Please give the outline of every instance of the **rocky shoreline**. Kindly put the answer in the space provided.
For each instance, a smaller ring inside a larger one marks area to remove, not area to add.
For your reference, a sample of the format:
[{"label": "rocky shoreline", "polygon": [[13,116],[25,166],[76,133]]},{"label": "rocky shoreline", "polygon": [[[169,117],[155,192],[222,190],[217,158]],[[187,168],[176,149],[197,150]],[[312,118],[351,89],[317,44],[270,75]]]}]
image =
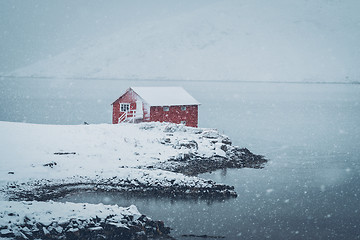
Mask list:
[{"label": "rocky shoreline", "polygon": [[[47,239],[51,240],[64,239],[114,239],[127,239],[142,240],[150,238],[169,238],[170,228],[164,226],[163,221],[154,221],[138,212],[135,206],[131,206],[128,208],[98,204],[99,205],[48,202],[42,203],[41,207],[46,207],[46,210],[39,210],[39,202],[10,202],[4,203],[0,202],[1,209],[0,212],[0,238],[13,239]],[[38,217],[45,214],[45,215],[56,214],[56,217]],[[63,209],[61,214],[56,213],[56,208]],[[74,213],[81,217],[73,217]]]},{"label": "rocky shoreline", "polygon": [[154,221],[143,215],[135,221],[131,220],[132,215],[127,217],[128,224],[123,227],[116,226],[113,221],[108,221],[113,216],[109,215],[105,219],[95,218],[85,220],[75,219],[77,218],[71,219],[67,222],[59,224],[58,222],[54,222],[49,225],[45,225],[41,223],[27,223],[16,226],[19,232],[15,233],[4,226],[0,227],[0,238],[23,239],[46,239],[50,240],[65,239],[70,239],[75,240],[86,239],[90,240],[105,239],[114,240],[123,239],[144,240],[150,238],[158,238],[160,237],[168,239],[172,238],[168,235],[170,232],[170,228],[164,226],[163,221]]},{"label": "rocky shoreline", "polygon": [[224,199],[233,197],[237,197],[234,187],[222,184],[218,184],[215,182],[210,180],[206,180],[206,186],[203,186],[197,182],[192,186],[191,185],[187,186],[175,183],[173,180],[167,181],[168,184],[158,182],[154,184],[146,183],[134,182],[134,180],[122,179],[95,179],[82,178],[80,182],[78,179],[68,179],[69,183],[60,183],[43,180],[31,182],[25,184],[11,183],[8,184],[6,193],[11,201],[42,201],[53,200],[75,192],[82,191],[122,192],[128,194],[132,194],[138,196],[159,196],[173,198],[183,198]]},{"label": "rocky shoreline", "polygon": [[262,155],[256,155],[251,152],[246,148],[242,148],[232,147],[232,149],[226,152],[228,156],[213,156],[209,158],[196,155],[195,153],[186,154],[174,159],[170,159],[169,161],[156,165],[156,167],[165,170],[180,173],[191,176],[195,176],[202,173],[210,172],[222,169],[231,168],[252,168],[259,169],[263,168],[267,161]]},{"label": "rocky shoreline", "polygon": [[[121,192],[141,196],[160,196],[174,198],[191,198],[214,199],[224,199],[238,196],[233,187],[223,184],[219,184],[211,180],[206,180],[197,178],[190,182],[179,182],[175,179],[167,178],[159,180],[153,181],[149,179],[144,180],[114,177],[106,178],[97,177],[93,178],[83,176],[64,179],[61,181],[45,179],[38,180],[25,183],[9,182],[3,191],[9,196],[9,200],[16,201],[43,201],[52,200],[79,191],[88,191]],[[175,159],[171,159],[165,162],[152,166],[146,166],[145,169],[159,169],[176,173],[180,173],[189,176],[195,176],[202,173],[229,168],[263,168],[267,161],[263,156],[254,154],[245,148],[239,148],[231,146],[230,150],[226,152],[227,156],[214,156],[210,158],[202,157],[192,153],[183,155]],[[140,167],[139,171],[144,171]]]},{"label": "rocky shoreline", "polygon": [[[8,183],[6,189],[10,201],[46,201],[56,199],[78,191],[92,191],[121,192],[138,196],[160,196],[172,198],[184,198],[223,199],[237,197],[234,187],[223,184],[218,184],[211,180],[196,179],[192,184],[178,182],[174,179],[166,179],[162,181],[140,181],[136,179],[127,179],[114,177],[105,179],[100,178],[76,177],[59,182],[46,179],[25,183]],[[27,239],[140,239],[159,238],[169,239],[170,228],[166,227],[162,221],[154,221],[143,215],[134,221],[133,216],[125,216],[123,221],[127,227],[119,227],[110,220],[113,215],[109,215],[102,219],[97,217],[84,220],[74,218],[62,223],[54,221],[48,226],[38,222],[31,222],[24,218],[24,224],[16,225],[17,233],[13,232],[14,226],[8,227],[0,226],[0,237],[6,238]],[[192,176],[202,173],[227,168],[263,168],[267,161],[263,156],[253,154],[247,148],[242,149],[234,147],[227,153],[228,157],[215,156],[211,158],[204,158],[191,154],[185,155],[177,159],[171,159],[165,163],[150,167]]]},{"label": "rocky shoreline", "polygon": [[[198,174],[229,168],[263,168],[267,161],[263,156],[254,154],[247,149],[233,146],[231,140],[226,136],[213,129],[190,128],[181,125],[152,123],[134,125],[45,126],[29,125],[14,126],[13,131],[19,128],[29,129],[30,131],[19,131],[19,136],[34,144],[30,144],[27,150],[29,152],[36,150],[37,157],[32,156],[29,161],[20,154],[13,159],[21,159],[17,163],[7,166],[7,175],[1,177],[6,180],[0,188],[0,192],[9,203],[15,203],[21,201],[35,201],[46,205],[48,201],[58,199],[72,193],[82,191],[95,191],[117,192],[139,196],[159,196],[177,199],[182,198],[215,200],[237,197],[234,187],[197,177]],[[144,239],[156,237],[167,237],[170,229],[166,228],[162,222],[155,222],[146,217],[138,218],[144,220],[134,224],[130,218],[125,229],[113,229],[113,225],[106,222],[107,216],[103,216],[103,220],[94,224],[97,214],[88,218],[91,223],[79,229],[73,233],[67,231],[56,234],[54,230],[35,222],[33,226],[22,225],[0,226],[1,237],[5,237],[21,239],[34,239],[38,238],[53,239],[115,239],[107,232],[112,232],[116,236],[127,239]],[[45,128],[53,132],[46,141],[40,144],[36,143],[37,138],[30,134],[24,137],[23,133],[38,130],[42,132]],[[19,235],[12,235],[8,232],[19,227],[23,229],[31,229],[31,234],[20,231]],[[66,229],[78,218],[74,217],[62,225],[57,223],[62,229]],[[78,139],[70,144],[66,139]],[[147,226],[153,230],[146,231]],[[87,143],[91,138],[91,144]]]},{"label": "rocky shoreline", "polygon": [[[69,177],[60,181],[56,179],[43,179],[31,181],[25,183],[13,182],[8,182],[6,187],[3,189],[10,200],[45,201],[55,199],[79,191],[96,191],[129,193],[140,196],[160,196],[174,198],[192,198],[215,199],[224,199],[233,197],[237,197],[234,187],[195,177],[193,177],[199,174],[227,168],[263,168],[267,161],[264,156],[254,154],[246,148],[241,148],[231,145],[231,141],[227,138],[222,137],[220,140],[221,144],[220,149],[224,152],[224,156],[216,155],[209,157],[202,156],[195,151],[191,151],[185,154],[181,154],[166,161],[151,165],[140,166],[135,168],[121,167],[124,172],[138,171],[144,173],[133,177],[115,177],[103,178],[98,175],[91,177],[83,176]],[[196,141],[182,141],[180,148],[192,149],[196,145]],[[178,177],[175,173],[185,175],[183,180],[179,182]],[[151,174],[156,171],[160,171],[158,174],[165,177],[153,176]],[[217,143],[220,139],[212,139],[213,144]],[[175,148],[180,145],[172,145]],[[170,145],[170,140],[166,142]]]}]

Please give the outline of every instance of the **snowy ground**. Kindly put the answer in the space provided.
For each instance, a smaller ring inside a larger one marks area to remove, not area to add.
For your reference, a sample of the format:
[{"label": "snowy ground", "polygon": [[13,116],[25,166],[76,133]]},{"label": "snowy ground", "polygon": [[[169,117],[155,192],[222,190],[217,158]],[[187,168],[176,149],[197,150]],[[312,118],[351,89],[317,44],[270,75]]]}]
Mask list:
[{"label": "snowy ground", "polygon": [[[218,186],[215,182],[168,171],[164,171],[158,168],[174,171],[181,166],[188,166],[195,162],[196,158],[209,159],[213,162],[224,162],[235,156],[234,151],[239,152],[239,148],[232,146],[230,139],[215,130],[192,128],[179,125],[154,123],[113,125],[109,124],[85,125],[45,125],[18,123],[0,122],[2,162],[0,173],[0,182],[6,193],[19,191],[20,195],[24,191],[32,192],[34,187],[44,186],[53,187],[63,185],[69,187],[74,184],[92,185],[97,184],[97,188],[107,185],[113,189],[123,190],[131,185],[132,189],[138,187],[151,186],[153,190],[157,187],[179,187],[178,192],[190,186],[196,189],[214,189]],[[231,188],[225,188],[231,195],[235,195]],[[217,165],[218,169],[226,165]],[[194,194],[194,190],[188,193]],[[244,151],[239,154],[245,155]]]},{"label": "snowy ground", "polygon": [[[153,123],[134,125],[130,124],[114,125],[107,124],[66,126],[62,125],[43,125],[1,122],[1,151],[4,159],[0,173],[0,179],[1,185],[12,185],[11,190],[18,189],[32,191],[32,187],[48,184],[56,185],[77,183],[84,184],[91,184],[95,182],[114,186],[119,183],[119,188],[124,188],[124,180],[130,185],[159,185],[163,186],[176,185],[180,186],[213,187],[215,183],[194,177],[188,177],[184,175],[160,170],[147,170],[148,167],[165,162],[169,159],[175,159],[195,151],[203,157],[210,157],[216,155],[225,156],[225,152],[220,149],[220,145],[213,143],[215,138],[225,138],[213,130],[204,130],[174,125]],[[196,149],[187,143],[196,143]],[[168,144],[171,138],[174,144]]]},{"label": "snowy ground", "polygon": [[[7,200],[51,200],[79,190],[131,192],[139,194],[165,195],[173,197],[200,196],[208,196],[227,197],[236,196],[234,188],[229,186],[193,176],[188,176],[181,173],[190,168],[193,173],[225,167],[244,167],[244,161],[254,160],[254,155],[231,144],[230,138],[212,129],[192,128],[174,124],[159,123],[125,124],[116,125],[108,124],[84,125],[45,125],[21,123],[0,122],[0,148],[2,155],[2,162],[0,170],[0,189],[2,201],[2,209],[15,209],[16,213],[0,212],[2,219],[1,225],[2,231],[1,236],[21,236],[32,230],[23,229],[25,216],[41,216],[36,221],[48,227],[43,221],[48,221],[38,209],[49,209],[52,221],[62,221],[70,216],[82,216],[83,212],[73,212],[69,215],[51,209],[59,206],[52,202],[36,202],[30,203],[11,202]],[[196,160],[197,159],[206,165],[200,167]],[[76,205],[67,204],[66,211]],[[94,212],[90,212],[92,217],[99,216]],[[46,234],[51,230],[43,230],[41,234]],[[29,213],[25,213],[21,208],[28,209]],[[99,210],[95,205],[90,208]],[[7,220],[16,216],[16,220]],[[10,223],[16,221],[15,225]],[[20,216],[17,211],[21,212]]]},{"label": "snowy ground", "polygon": [[[154,123],[135,125],[130,124],[114,125],[107,124],[87,125],[46,125],[0,122],[0,132],[2,137],[0,141],[3,161],[0,174],[0,181],[18,181],[43,178],[63,178],[77,175],[94,176],[100,174],[105,177],[114,176],[127,176],[129,171],[122,168],[135,168],[152,165],[195,151],[201,156],[208,157],[216,155],[225,156],[220,143],[214,143],[215,138],[226,138],[214,130],[205,130],[180,126]],[[184,147],[189,142],[197,144],[197,149]],[[165,144],[171,139],[174,144]]]}]

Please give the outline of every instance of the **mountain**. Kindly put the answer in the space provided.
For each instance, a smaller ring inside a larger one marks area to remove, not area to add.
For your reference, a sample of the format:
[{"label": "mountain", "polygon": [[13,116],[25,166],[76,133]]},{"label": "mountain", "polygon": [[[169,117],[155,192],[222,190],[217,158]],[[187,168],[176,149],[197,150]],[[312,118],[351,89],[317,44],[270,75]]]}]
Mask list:
[{"label": "mountain", "polygon": [[90,39],[80,47],[76,47],[61,54],[41,61],[15,71],[10,75],[21,76],[38,76],[88,78],[163,79],[202,80],[280,81],[358,81],[360,77],[359,65],[360,61],[360,13],[360,2],[356,0],[347,1],[333,0],[299,0],[295,1],[281,0],[268,1],[262,0],[229,0],[216,2],[197,9],[155,21],[135,24],[120,28],[110,36],[104,36],[98,39]]}]

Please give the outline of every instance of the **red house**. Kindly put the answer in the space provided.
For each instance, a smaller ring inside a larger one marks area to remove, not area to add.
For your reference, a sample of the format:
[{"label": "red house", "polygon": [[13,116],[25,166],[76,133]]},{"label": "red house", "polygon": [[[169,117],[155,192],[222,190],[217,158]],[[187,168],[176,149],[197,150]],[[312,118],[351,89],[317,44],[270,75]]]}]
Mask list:
[{"label": "red house", "polygon": [[170,122],[178,124],[185,124],[186,126],[197,127],[198,125],[198,107],[200,103],[181,87],[130,87],[125,93],[112,103],[113,109],[112,123],[117,124],[123,122]]}]

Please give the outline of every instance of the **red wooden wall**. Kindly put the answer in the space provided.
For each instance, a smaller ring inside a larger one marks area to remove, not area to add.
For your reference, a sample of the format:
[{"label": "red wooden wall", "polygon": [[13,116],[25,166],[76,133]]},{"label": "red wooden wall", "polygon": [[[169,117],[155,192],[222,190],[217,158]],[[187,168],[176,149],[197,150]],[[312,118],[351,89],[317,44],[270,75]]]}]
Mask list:
[{"label": "red wooden wall", "polygon": [[197,127],[198,127],[198,106],[196,105],[184,105],[186,108],[185,112],[181,110],[181,106],[169,106],[169,111],[164,111],[164,107],[160,106],[152,106],[150,109],[150,121],[159,122],[170,122],[175,123],[180,125],[181,121],[186,121],[186,126]]}]

